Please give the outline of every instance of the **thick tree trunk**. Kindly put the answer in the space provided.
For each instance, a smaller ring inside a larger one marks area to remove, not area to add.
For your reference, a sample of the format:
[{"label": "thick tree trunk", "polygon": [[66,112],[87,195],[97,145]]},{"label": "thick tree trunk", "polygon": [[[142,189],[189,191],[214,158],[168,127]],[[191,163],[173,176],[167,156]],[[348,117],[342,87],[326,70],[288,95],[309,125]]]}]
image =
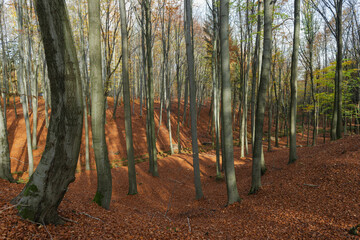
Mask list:
[{"label": "thick tree trunk", "polygon": [[192,27],[192,7],[191,0],[185,0],[184,3],[185,13],[186,17],[184,29],[185,33],[186,45],[186,51],[188,67],[188,74],[190,85],[190,107],[191,127],[192,147],[193,157],[194,179],[195,188],[196,194],[196,199],[199,199],[203,197],[203,194],[201,184],[200,176],[199,157],[197,133],[197,125],[196,102],[195,76],[194,65],[194,48],[191,34],[192,32],[191,25]]},{"label": "thick tree trunk", "polygon": [[91,120],[92,132],[93,146],[96,164],[97,174],[97,190],[94,199],[95,203],[109,210],[112,192],[112,182],[110,166],[106,141],[105,136],[105,102],[102,72],[101,48],[100,21],[100,0],[88,0],[89,24],[89,41],[90,63],[91,96]]},{"label": "thick tree trunk", "polygon": [[289,160],[288,164],[295,162],[298,157],[296,151],[296,131],[297,109],[297,72],[298,59],[300,40],[300,0],[294,0],[295,7],[294,14],[294,20],[295,18],[294,27],[293,50],[292,56],[291,71],[291,80],[290,78],[291,90],[290,123],[290,141]]},{"label": "thick tree trunk", "polygon": [[124,86],[123,90],[124,98],[125,125],[126,141],[127,154],[128,164],[128,172],[129,186],[129,190],[128,194],[131,195],[137,194],[136,176],[135,167],[134,153],[133,146],[133,138],[131,118],[130,99],[129,75],[128,72],[128,38],[126,18],[126,13],[125,4],[124,0],[119,0],[119,4],[121,21],[121,28],[122,50],[123,55],[122,60],[122,74]]},{"label": "thick tree trunk", "polygon": [[275,4],[268,0],[264,0],[264,39],[262,61],[261,74],[258,94],[257,99],[256,115],[255,126],[255,139],[253,153],[252,177],[252,181],[251,188],[249,194],[252,194],[257,192],[261,186],[262,157],[262,153],[263,143],[262,145],[263,130],[264,114],[265,110],[266,94],[267,89],[270,78],[271,58],[272,36],[272,8],[271,4]]},{"label": "thick tree trunk", "polygon": [[229,42],[229,0],[224,0],[220,2],[220,34],[221,56],[222,87],[222,117],[224,137],[224,151],[226,164],[225,165],[225,176],[226,180],[228,201],[227,202],[228,205],[241,201],[238,193],[236,179],[234,164],[233,147],[233,134],[232,129],[231,106],[231,96],[230,73],[230,65]]},{"label": "thick tree trunk", "polygon": [[55,0],[51,1],[41,0],[37,0],[35,4],[45,49],[48,70],[51,87],[52,105],[52,113],[47,137],[45,150],[38,166],[36,170],[23,190],[11,203],[18,205],[19,215],[24,218],[43,224],[51,223],[56,224],[63,223],[58,215],[57,209],[63,198],[67,190],[69,184],[75,180],[75,171],[79,153],[80,147],[82,127],[82,97],[80,73],[68,15],[66,9],[66,5],[64,0]]}]

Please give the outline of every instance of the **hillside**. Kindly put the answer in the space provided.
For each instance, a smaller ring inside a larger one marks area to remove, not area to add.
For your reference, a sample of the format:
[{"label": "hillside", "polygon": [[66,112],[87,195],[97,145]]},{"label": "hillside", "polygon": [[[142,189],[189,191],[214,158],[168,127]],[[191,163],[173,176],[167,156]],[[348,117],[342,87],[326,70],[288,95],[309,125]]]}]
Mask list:
[{"label": "hillside", "polygon": [[[109,212],[91,202],[96,190],[96,170],[83,171],[83,147],[75,182],[71,184],[67,193],[59,208],[60,215],[71,220],[62,226],[39,226],[23,220],[16,215],[16,210],[8,202],[22,190],[24,184],[10,184],[0,179],[0,238],[9,239],[42,239],[46,238],[61,239],[77,238],[82,239],[216,239],[355,239],[359,238],[348,234],[348,230],[353,226],[360,223],[360,136],[349,136],[341,140],[312,147],[302,147],[298,149],[299,159],[294,165],[287,165],[288,151],[285,147],[276,148],[271,152],[265,152],[265,158],[268,170],[262,179],[263,186],[259,194],[248,196],[251,180],[251,157],[240,159],[240,149],[235,146],[235,164],[238,187],[242,202],[225,208],[226,198],[225,182],[215,180],[215,152],[205,147],[200,155],[201,179],[205,198],[199,201],[195,200],[191,154],[187,153],[169,156],[165,153],[161,153],[159,163],[159,178],[153,178],[148,173],[148,164],[146,160],[145,118],[139,116],[139,107],[136,103],[133,117],[134,145],[139,160],[136,168],[139,195],[128,196],[127,175],[126,160],[123,121],[123,113],[120,106],[116,121],[111,120],[112,108],[107,112],[107,139],[109,150],[109,158],[112,163],[113,191],[111,206]],[[24,134],[24,123],[19,110],[19,119],[14,118],[13,108],[10,108],[8,114],[9,138],[14,176],[21,181],[26,181],[26,138]],[[39,123],[39,148],[34,151],[35,162],[39,161],[45,145],[46,131],[44,120],[43,102],[40,102]],[[199,119],[199,142],[210,142],[208,109],[204,108]],[[168,152],[168,137],[164,121],[158,139],[158,151]],[[190,129],[184,126],[181,133],[183,145],[190,149]],[[172,117],[174,139],[176,131],[176,117]],[[172,111],[176,111],[175,103]],[[91,168],[96,168],[92,162]]]}]

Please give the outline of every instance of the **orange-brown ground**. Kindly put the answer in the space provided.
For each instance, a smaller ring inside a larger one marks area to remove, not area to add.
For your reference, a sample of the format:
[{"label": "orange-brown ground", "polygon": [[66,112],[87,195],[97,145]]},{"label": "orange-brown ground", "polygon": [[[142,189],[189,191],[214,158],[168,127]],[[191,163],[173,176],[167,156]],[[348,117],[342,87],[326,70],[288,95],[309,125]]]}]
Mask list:
[{"label": "orange-brown ground", "polygon": [[[75,182],[70,185],[67,193],[59,208],[60,215],[76,222],[69,222],[62,226],[39,226],[23,220],[16,215],[16,210],[9,203],[23,188],[25,184],[12,184],[0,179],[0,239],[42,239],[46,238],[63,239],[196,239],[359,239],[347,233],[352,226],[360,223],[360,136],[349,136],[341,140],[313,147],[302,147],[298,149],[299,159],[294,165],[287,165],[288,151],[281,141],[281,147],[265,153],[265,158],[268,170],[262,179],[263,186],[259,194],[247,196],[251,182],[251,157],[240,159],[240,149],[235,147],[235,166],[239,192],[242,199],[241,203],[226,207],[226,187],[223,181],[217,182],[215,178],[215,154],[213,150],[203,148],[200,159],[202,185],[205,198],[199,201],[195,200],[193,181],[192,156],[188,153],[169,156],[165,153],[169,150],[168,137],[164,120],[157,141],[158,152],[162,152],[159,161],[159,177],[155,178],[148,174],[148,162],[142,162],[146,157],[145,117],[139,117],[139,104],[135,103],[135,111],[133,115],[134,146],[139,162],[136,166],[139,195],[127,196],[128,184],[126,164],[123,111],[120,105],[116,122],[111,119],[113,102],[109,100],[110,108],[107,112],[107,123],[106,130],[110,161],[112,162],[113,194],[110,211],[105,210],[91,202],[96,190],[96,170],[84,171],[84,146],[82,149]],[[9,106],[8,117],[9,140],[14,177],[22,182],[27,180],[27,155],[24,123],[19,102],[17,106],[19,118],[15,120],[13,108]],[[34,152],[35,165],[39,162],[46,140],[46,129],[44,119],[44,104],[41,100],[39,112],[39,147]],[[208,108],[203,108],[199,121],[199,143],[210,142]],[[184,146],[190,149],[190,128],[182,127],[182,142]],[[174,113],[172,119],[173,143],[176,143],[176,104],[172,104]],[[93,154],[91,152],[91,168],[95,168]]]}]

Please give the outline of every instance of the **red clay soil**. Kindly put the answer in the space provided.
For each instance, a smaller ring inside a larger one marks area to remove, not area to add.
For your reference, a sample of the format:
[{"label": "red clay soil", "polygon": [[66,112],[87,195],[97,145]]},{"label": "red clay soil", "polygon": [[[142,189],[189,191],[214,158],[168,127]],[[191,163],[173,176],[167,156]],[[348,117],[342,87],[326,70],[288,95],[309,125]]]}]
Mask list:
[{"label": "red clay soil", "polygon": [[[294,164],[287,165],[288,151],[284,146],[265,153],[265,158],[268,170],[262,179],[263,187],[256,195],[247,195],[251,182],[251,157],[240,159],[240,148],[235,148],[235,164],[238,187],[242,202],[225,207],[227,199],[225,182],[215,180],[215,152],[204,148],[200,156],[201,178],[205,198],[196,201],[193,180],[192,157],[189,153],[170,155],[163,153],[159,155],[159,177],[155,178],[149,175],[146,157],[145,117],[139,116],[139,105],[135,103],[135,111],[133,115],[134,146],[139,162],[136,166],[138,189],[138,194],[134,196],[127,195],[128,182],[126,162],[123,110],[120,106],[116,121],[112,120],[112,101],[108,100],[110,108],[107,112],[107,124],[106,129],[110,160],[112,164],[113,194],[110,210],[105,210],[92,202],[96,189],[96,170],[84,171],[84,146],[82,149],[75,182],[70,185],[67,193],[59,208],[60,215],[72,221],[60,226],[50,225],[46,227],[31,223],[18,217],[16,208],[9,203],[23,188],[24,184],[12,184],[0,179],[0,239],[71,239],[75,238],[82,239],[360,239],[348,233],[350,228],[360,223],[360,136],[349,136],[341,140],[313,147],[302,147],[298,149],[299,160]],[[17,105],[19,118],[15,120],[13,108],[9,106],[8,117],[9,140],[14,177],[24,183],[27,179],[27,155],[25,129],[20,104]],[[44,105],[41,100],[39,112],[39,148],[33,152],[36,166],[45,147],[46,131],[44,119]],[[208,109],[203,108],[199,121],[199,143],[210,142]],[[169,150],[167,130],[163,121],[157,141],[158,151],[165,152]],[[190,150],[190,128],[182,127],[182,144]],[[173,104],[173,113],[172,124],[174,143],[176,143],[176,104]],[[95,169],[93,155],[91,152],[91,168]]]}]

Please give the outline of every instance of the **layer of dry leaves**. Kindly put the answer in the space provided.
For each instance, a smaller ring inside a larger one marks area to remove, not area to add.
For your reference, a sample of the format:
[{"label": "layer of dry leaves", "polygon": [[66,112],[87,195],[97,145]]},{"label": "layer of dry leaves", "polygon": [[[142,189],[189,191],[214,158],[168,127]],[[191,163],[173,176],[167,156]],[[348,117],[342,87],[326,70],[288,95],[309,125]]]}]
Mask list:
[{"label": "layer of dry leaves", "polygon": [[[105,210],[91,202],[96,190],[96,170],[84,172],[84,148],[82,148],[75,182],[71,184],[67,193],[59,208],[60,215],[72,221],[60,226],[38,226],[16,216],[17,210],[8,202],[22,190],[25,184],[12,184],[0,179],[0,239],[43,239],[47,238],[60,239],[129,239],[360,239],[347,233],[350,228],[360,223],[360,136],[349,136],[341,140],[312,147],[304,147],[298,148],[299,159],[294,165],[287,165],[288,151],[281,141],[281,147],[265,153],[265,158],[268,170],[262,179],[263,187],[257,195],[247,195],[251,182],[251,157],[240,159],[240,149],[235,147],[235,165],[239,192],[242,199],[241,203],[225,207],[227,200],[225,182],[215,180],[215,152],[204,147],[200,159],[202,185],[205,198],[199,201],[195,200],[192,165],[192,158],[189,152],[168,157],[168,136],[164,121],[160,129],[157,144],[159,152],[159,178],[149,176],[146,155],[145,117],[139,116],[139,107],[136,103],[133,117],[134,145],[138,163],[136,166],[139,195],[127,196],[128,184],[125,147],[123,110],[121,106],[116,122],[111,119],[111,109],[107,113],[107,139],[110,159],[112,163],[113,193],[110,211]],[[13,108],[8,109],[9,138],[14,176],[21,181],[27,181],[27,158],[25,129],[20,105],[18,105],[19,118],[15,120]],[[37,164],[45,147],[46,133],[44,118],[44,106],[41,100],[39,114],[39,148],[33,152]],[[208,109],[204,108],[199,119],[199,143],[210,142]],[[184,126],[181,133],[183,145],[190,149],[190,129]],[[176,114],[172,118],[173,137],[176,132]],[[91,167],[95,169],[93,157],[91,152]],[[174,103],[173,110],[175,114],[176,108]],[[108,104],[112,106],[111,99]],[[300,144],[302,139],[298,136]]]}]

